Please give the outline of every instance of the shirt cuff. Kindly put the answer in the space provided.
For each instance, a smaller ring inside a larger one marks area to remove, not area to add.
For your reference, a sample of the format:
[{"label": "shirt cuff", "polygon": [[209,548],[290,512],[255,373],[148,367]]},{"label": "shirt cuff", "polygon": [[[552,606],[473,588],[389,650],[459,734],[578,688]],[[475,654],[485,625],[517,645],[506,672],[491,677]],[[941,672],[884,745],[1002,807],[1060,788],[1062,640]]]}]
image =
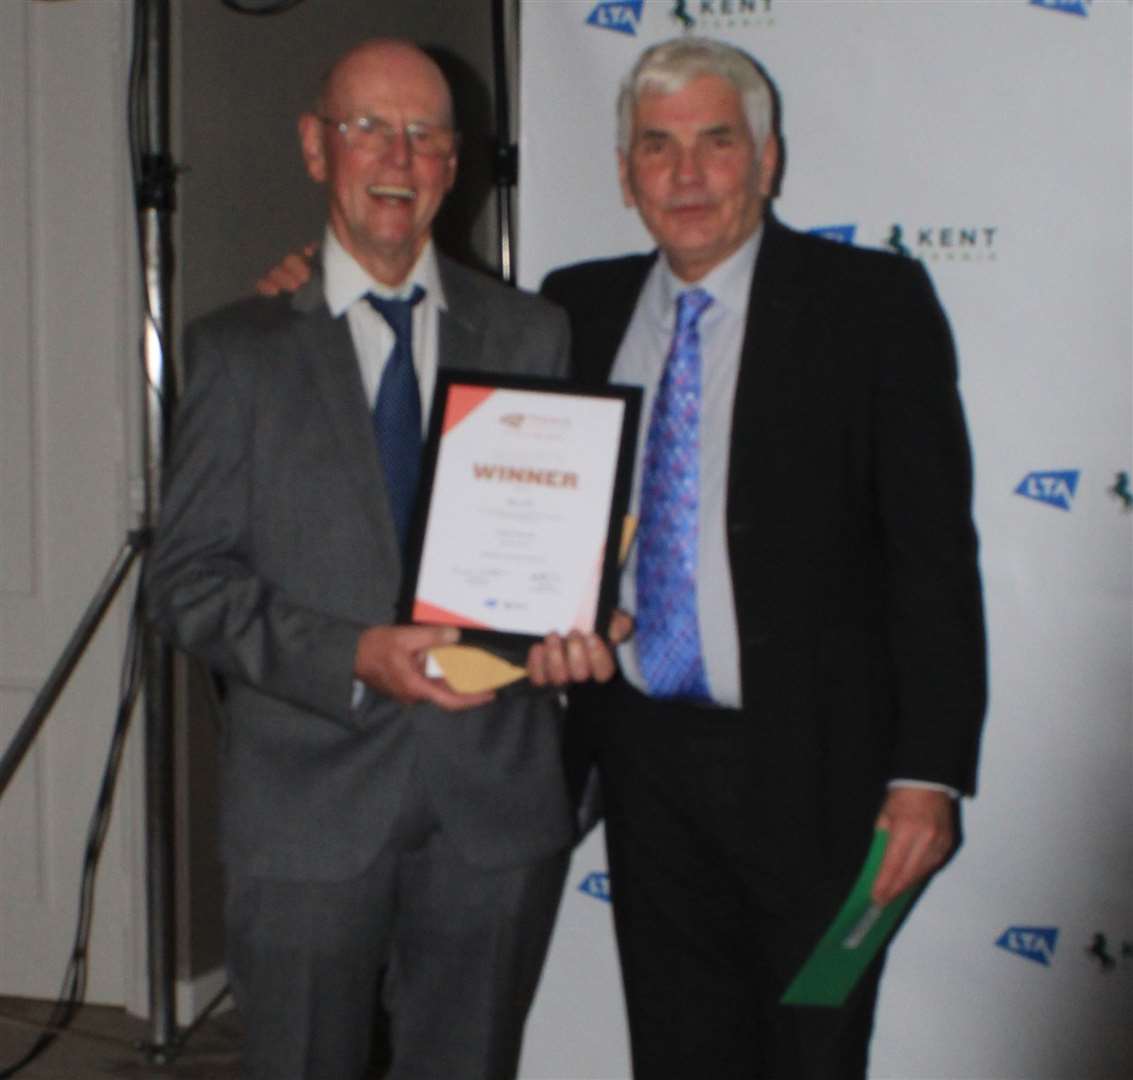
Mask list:
[{"label": "shirt cuff", "polygon": [[959,790],[948,785],[936,782],[901,778],[889,780],[887,787],[891,789],[902,787],[936,791],[947,793],[954,799],[960,799],[962,794]]}]

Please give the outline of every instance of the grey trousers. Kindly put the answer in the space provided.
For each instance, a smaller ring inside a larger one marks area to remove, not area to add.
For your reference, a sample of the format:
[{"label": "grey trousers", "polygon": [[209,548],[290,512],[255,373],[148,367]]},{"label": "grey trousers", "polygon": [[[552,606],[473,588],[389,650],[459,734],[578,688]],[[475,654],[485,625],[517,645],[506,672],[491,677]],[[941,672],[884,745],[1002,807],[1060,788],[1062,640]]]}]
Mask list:
[{"label": "grey trousers", "polygon": [[244,1070],[249,1080],[359,1080],[367,1075],[379,983],[389,1012],[393,1060],[389,1080],[511,1080],[516,1075],[524,1025],[544,961],[569,861],[565,851],[530,865],[489,869],[469,865],[455,852],[425,806],[407,805],[395,841],[363,876],[343,882],[257,880],[229,866],[226,901],[226,936],[229,976],[245,1027]]}]

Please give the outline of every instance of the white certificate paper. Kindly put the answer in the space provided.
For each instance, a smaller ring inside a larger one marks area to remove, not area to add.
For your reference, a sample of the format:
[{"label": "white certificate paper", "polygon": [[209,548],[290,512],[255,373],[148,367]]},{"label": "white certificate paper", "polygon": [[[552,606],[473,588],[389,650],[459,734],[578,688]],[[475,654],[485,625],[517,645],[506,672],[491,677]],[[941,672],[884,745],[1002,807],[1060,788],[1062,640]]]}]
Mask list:
[{"label": "white certificate paper", "polygon": [[627,424],[636,428],[636,399],[613,395],[481,384],[448,377],[438,389],[439,431],[433,431],[435,457],[410,609],[411,621],[538,637],[553,631],[595,630],[618,485],[630,468],[625,456]]}]

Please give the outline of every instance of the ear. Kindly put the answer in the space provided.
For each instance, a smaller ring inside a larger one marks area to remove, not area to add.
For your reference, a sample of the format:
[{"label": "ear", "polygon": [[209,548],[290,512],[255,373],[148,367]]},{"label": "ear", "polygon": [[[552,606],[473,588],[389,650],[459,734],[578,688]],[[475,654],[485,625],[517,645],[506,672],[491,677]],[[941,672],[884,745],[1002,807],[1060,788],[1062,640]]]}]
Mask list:
[{"label": "ear", "polygon": [[325,149],[325,125],[313,113],[305,113],[300,116],[298,123],[298,130],[301,152],[307,172],[311,179],[317,183],[324,183],[328,173]]},{"label": "ear", "polygon": [[445,163],[446,176],[445,177],[445,194],[451,191],[456,179],[458,163],[458,150],[454,147],[453,151]]},{"label": "ear", "polygon": [[627,208],[634,208],[636,204],[631,177],[631,167],[627,155],[624,151],[618,150],[618,174],[623,200],[623,205]]},{"label": "ear", "polygon": [[771,198],[774,193],[773,189],[775,184],[778,170],[780,149],[777,137],[774,133],[768,133],[760,152],[758,183],[759,194],[766,199]]}]

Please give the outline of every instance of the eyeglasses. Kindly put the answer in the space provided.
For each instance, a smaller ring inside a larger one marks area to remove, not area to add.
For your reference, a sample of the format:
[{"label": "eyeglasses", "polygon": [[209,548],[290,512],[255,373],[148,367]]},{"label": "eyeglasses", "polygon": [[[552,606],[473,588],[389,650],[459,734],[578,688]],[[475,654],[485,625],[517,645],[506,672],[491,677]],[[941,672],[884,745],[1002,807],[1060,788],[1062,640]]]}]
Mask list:
[{"label": "eyeglasses", "polygon": [[425,157],[440,158],[449,156],[454,150],[459,134],[452,128],[415,121],[410,122],[401,129],[378,117],[364,115],[339,121],[328,117],[318,117],[321,122],[338,131],[351,149],[376,155],[386,151],[399,132],[403,131],[409,147],[414,154]]}]

